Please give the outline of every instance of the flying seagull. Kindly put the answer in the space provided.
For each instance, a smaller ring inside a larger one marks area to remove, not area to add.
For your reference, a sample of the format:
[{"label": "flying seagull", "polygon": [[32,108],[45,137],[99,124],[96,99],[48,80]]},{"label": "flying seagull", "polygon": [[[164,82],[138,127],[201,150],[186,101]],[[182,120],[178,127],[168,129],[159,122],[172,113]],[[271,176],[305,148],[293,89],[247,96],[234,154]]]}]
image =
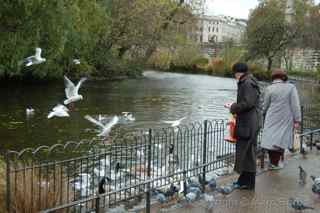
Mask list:
[{"label": "flying seagull", "polygon": [[119,120],[118,116],[114,116],[110,122],[106,124],[104,124],[90,116],[91,115],[86,115],[84,118],[91,122],[99,127],[100,127],[101,131],[97,136],[101,137],[102,136],[108,136],[109,133],[112,127],[117,124]]},{"label": "flying seagull", "polygon": [[28,67],[35,64],[40,64],[46,61],[46,59],[41,57],[41,55],[42,49],[40,48],[35,48],[35,55],[28,57],[19,62],[19,65],[22,65],[23,64]]},{"label": "flying seagull", "polygon": [[48,120],[49,119],[55,116],[60,117],[69,117],[68,110],[69,112],[68,108],[63,105],[59,104],[57,105],[56,105],[48,115],[47,118],[48,116]]},{"label": "flying seagull", "polygon": [[73,82],[68,79],[67,76],[64,76],[65,87],[65,93],[67,98],[64,102],[65,105],[68,105],[69,103],[78,101],[83,99],[83,96],[78,94],[79,89],[81,85],[87,78],[81,78],[76,87]]},{"label": "flying seagull", "polygon": [[186,119],[186,117],[184,117],[177,120],[171,121],[163,121],[164,123],[171,124],[171,127],[175,127],[179,126],[184,119]]}]

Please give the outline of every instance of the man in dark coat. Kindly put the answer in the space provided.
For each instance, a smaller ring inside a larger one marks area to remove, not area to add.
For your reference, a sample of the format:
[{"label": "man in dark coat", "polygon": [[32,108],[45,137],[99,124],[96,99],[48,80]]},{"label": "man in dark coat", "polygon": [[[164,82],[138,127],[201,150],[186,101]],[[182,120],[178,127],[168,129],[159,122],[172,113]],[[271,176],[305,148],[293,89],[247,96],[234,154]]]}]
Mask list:
[{"label": "man in dark coat", "polygon": [[237,98],[237,102],[230,105],[230,112],[236,116],[235,138],[237,139],[236,146],[236,155],[235,166],[234,170],[240,174],[238,181],[234,184],[239,185],[240,189],[245,189],[254,190],[255,186],[256,166],[256,153],[257,137],[259,129],[258,105],[260,92],[257,80],[253,76],[248,73],[248,68],[246,64],[242,63],[237,63],[233,65],[232,70],[238,83]]}]

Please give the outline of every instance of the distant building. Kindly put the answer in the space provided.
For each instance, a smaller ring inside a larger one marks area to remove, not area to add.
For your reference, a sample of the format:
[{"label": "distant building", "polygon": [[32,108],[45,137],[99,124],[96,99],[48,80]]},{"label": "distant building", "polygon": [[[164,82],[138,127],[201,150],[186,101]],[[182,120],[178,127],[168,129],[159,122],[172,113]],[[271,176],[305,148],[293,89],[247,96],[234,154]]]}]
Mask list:
[{"label": "distant building", "polygon": [[[287,50],[288,56],[287,56],[289,61],[285,62],[285,60],[281,60],[281,66],[286,69],[289,64],[290,69],[302,71],[312,71],[318,69],[320,69],[320,51],[318,50],[313,49],[309,48],[292,48],[294,49],[289,49]],[[292,24],[294,12],[294,0],[287,0],[286,3],[285,13],[286,21],[287,22]],[[311,5],[315,5],[314,1],[312,0],[302,0]]]},{"label": "distant building", "polygon": [[246,21],[242,19],[237,19],[232,17],[226,16],[201,16],[198,21],[197,29],[193,33],[193,38],[197,41],[202,44],[211,43],[219,43],[229,41],[231,40],[236,43],[240,43],[241,40],[246,27]]},{"label": "distant building", "polygon": [[293,49],[287,50],[289,57],[289,61],[287,65],[285,61],[286,60],[282,60],[282,67],[286,69],[288,65],[290,69],[301,71],[313,71],[319,69],[320,69],[320,50],[316,50],[309,48],[303,48],[305,49],[299,48],[295,48]]}]

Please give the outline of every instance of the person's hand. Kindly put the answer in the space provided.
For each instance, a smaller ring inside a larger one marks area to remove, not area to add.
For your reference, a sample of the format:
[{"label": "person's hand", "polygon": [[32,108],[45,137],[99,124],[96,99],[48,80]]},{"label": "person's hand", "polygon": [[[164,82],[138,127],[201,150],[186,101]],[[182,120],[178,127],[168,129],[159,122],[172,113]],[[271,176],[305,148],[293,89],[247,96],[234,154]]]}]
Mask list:
[{"label": "person's hand", "polygon": [[294,129],[298,129],[299,127],[299,122],[294,122]]},{"label": "person's hand", "polygon": [[230,109],[232,104],[234,103],[232,102],[228,102],[224,104],[224,107]]}]

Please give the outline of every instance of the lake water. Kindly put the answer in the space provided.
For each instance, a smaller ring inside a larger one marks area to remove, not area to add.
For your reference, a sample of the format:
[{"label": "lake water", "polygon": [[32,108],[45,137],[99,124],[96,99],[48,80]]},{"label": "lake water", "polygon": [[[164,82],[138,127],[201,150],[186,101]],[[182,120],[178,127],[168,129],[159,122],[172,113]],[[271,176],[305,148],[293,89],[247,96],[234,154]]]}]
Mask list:
[{"label": "lake water", "polygon": [[[97,116],[101,114],[110,118],[115,115],[120,115],[124,111],[133,113],[137,121],[127,124],[119,124],[115,128],[126,128],[132,130],[167,127],[169,125],[162,122],[166,120],[174,120],[186,116],[184,124],[207,119],[226,119],[229,112],[222,106],[226,101],[236,101],[236,83],[234,79],[200,75],[169,73],[150,71],[146,71],[143,78],[112,82],[108,81],[85,81],[79,93],[84,96],[84,100],[75,103],[75,107],[70,114],[70,118],[57,118],[47,119],[48,113],[58,102],[62,103],[64,99],[64,87],[63,78],[60,82],[43,85],[27,85],[21,86],[11,85],[0,89],[1,98],[0,109],[0,150],[9,149],[21,150],[22,148],[61,143],[72,140],[90,139],[96,136],[95,127],[88,121],[84,119],[85,115]],[[318,87],[297,83],[303,104],[318,102]],[[24,110],[31,105],[35,110],[34,116],[28,118]]]}]

